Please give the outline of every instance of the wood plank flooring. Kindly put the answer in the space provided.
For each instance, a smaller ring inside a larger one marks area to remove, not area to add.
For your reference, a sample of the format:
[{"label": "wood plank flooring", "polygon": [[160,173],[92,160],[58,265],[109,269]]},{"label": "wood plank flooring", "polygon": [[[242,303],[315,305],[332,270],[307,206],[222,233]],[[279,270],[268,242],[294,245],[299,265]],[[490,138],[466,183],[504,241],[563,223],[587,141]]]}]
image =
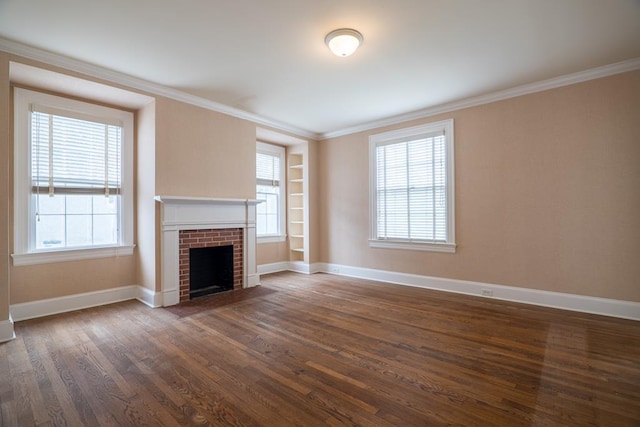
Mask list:
[{"label": "wood plank flooring", "polygon": [[186,310],[181,317],[165,309],[152,309],[133,301],[16,323],[17,339],[0,345],[0,426],[166,426],[191,425],[274,426],[415,426],[448,425],[481,426],[544,426],[567,425],[640,426],[640,322],[602,317],[322,274],[307,276],[289,272],[263,276],[263,286],[272,290],[246,299],[229,299],[229,304]]}]

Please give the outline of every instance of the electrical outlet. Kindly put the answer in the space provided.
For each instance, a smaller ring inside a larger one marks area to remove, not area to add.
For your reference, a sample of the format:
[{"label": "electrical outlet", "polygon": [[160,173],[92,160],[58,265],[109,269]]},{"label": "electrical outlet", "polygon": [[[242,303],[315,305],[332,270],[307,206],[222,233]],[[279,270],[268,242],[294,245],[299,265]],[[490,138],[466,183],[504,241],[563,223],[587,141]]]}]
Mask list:
[{"label": "electrical outlet", "polygon": [[492,297],[493,295],[493,290],[487,289],[482,289],[481,294],[483,296],[488,297]]}]

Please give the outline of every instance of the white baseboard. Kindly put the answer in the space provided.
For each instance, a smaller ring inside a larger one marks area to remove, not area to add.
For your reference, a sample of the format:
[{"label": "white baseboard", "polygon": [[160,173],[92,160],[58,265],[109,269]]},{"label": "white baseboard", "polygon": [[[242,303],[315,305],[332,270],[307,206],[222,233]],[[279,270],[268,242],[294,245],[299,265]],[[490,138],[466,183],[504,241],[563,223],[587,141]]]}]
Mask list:
[{"label": "white baseboard", "polygon": [[162,306],[161,293],[155,292],[147,287],[138,286],[138,295],[136,299],[148,306],[153,308],[157,308]]},{"label": "white baseboard", "polygon": [[13,325],[14,324],[11,314],[8,319],[0,322],[0,343],[4,342],[9,341],[16,338]]},{"label": "white baseboard", "polygon": [[135,285],[121,287],[108,289],[104,290],[48,299],[10,305],[10,311],[14,321],[19,321],[56,314],[97,306],[134,299],[140,299],[140,287]]},{"label": "white baseboard", "polygon": [[259,273],[255,274],[249,274],[247,277],[247,287],[254,287],[258,285],[260,281],[259,278]]},{"label": "white baseboard", "polygon": [[180,301],[180,297],[179,290],[167,290],[163,291],[160,295],[160,306],[167,307],[165,306],[177,305]]},{"label": "white baseboard", "polygon": [[307,274],[311,274],[311,265],[307,263],[305,263],[301,261],[292,261],[288,263],[288,270],[291,271]]},{"label": "white baseboard", "polygon": [[257,273],[261,275],[266,274],[274,273],[289,270],[289,262],[286,261],[282,262],[258,265],[257,268]]},{"label": "white baseboard", "polygon": [[259,274],[267,274],[285,271],[292,271],[307,274],[312,274],[325,271],[323,269],[323,263],[318,263],[308,264],[301,261],[283,261],[285,262],[280,262],[268,264],[258,265],[257,268]]},{"label": "white baseboard", "polygon": [[618,300],[555,292],[485,283],[401,273],[326,263],[316,263],[318,271],[339,275],[438,290],[529,304],[575,311],[634,320],[640,320],[640,303],[636,302]]},{"label": "white baseboard", "polygon": [[[403,285],[419,287],[522,303],[635,320],[640,320],[640,303],[634,302],[508,286],[486,283],[394,272],[327,263],[306,264],[301,262],[283,262],[258,266],[258,273],[263,274],[287,270],[308,274],[321,272]],[[136,299],[151,307],[161,307],[178,294],[164,295],[143,287],[132,285],[123,287],[10,305],[10,318],[0,322],[0,343],[15,338],[13,322],[129,300]]]},{"label": "white baseboard", "polygon": [[324,268],[325,264],[326,263],[313,263],[312,265],[311,263],[309,268],[310,274],[325,272]]}]

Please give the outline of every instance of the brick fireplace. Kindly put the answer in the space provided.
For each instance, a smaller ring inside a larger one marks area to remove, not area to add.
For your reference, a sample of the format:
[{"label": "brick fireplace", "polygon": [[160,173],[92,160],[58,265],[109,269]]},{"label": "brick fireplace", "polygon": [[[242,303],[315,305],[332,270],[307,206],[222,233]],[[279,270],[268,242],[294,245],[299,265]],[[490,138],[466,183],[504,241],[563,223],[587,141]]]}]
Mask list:
[{"label": "brick fireplace", "polygon": [[234,248],[234,289],[256,286],[259,281],[256,264],[256,253],[255,206],[259,201],[251,199],[230,199],[160,196],[156,196],[155,200],[161,204],[161,290],[162,306],[174,305],[189,298],[188,261],[184,257],[188,255],[190,247],[203,247],[232,244]]},{"label": "brick fireplace", "polygon": [[242,288],[243,268],[243,228],[228,228],[224,229],[213,229],[179,230],[179,258],[180,302],[186,301],[190,299],[191,284],[190,283],[190,269],[191,265],[190,254],[190,249],[201,248],[209,248],[229,245],[233,247],[233,289],[238,289]]}]

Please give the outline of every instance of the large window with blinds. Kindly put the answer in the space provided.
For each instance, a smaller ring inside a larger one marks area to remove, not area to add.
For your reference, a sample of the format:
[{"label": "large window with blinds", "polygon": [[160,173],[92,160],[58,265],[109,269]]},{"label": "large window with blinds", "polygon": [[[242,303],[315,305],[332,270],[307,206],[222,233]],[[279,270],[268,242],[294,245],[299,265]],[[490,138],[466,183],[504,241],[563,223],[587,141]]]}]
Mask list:
[{"label": "large window with blinds", "polygon": [[454,195],[454,180],[453,119],[440,122],[372,135],[370,139],[370,186],[371,222],[370,245],[374,247],[382,247],[450,252],[455,252]]},{"label": "large window with blinds", "polygon": [[26,220],[16,222],[16,253],[51,253],[63,251],[113,248],[131,245],[131,166],[133,119],[129,112],[22,89],[15,89],[16,143],[16,216]]},{"label": "large window with blinds", "polygon": [[258,142],[256,149],[256,198],[263,201],[257,205],[256,214],[256,231],[258,242],[264,242],[285,241],[285,193],[285,149],[279,146]]}]

